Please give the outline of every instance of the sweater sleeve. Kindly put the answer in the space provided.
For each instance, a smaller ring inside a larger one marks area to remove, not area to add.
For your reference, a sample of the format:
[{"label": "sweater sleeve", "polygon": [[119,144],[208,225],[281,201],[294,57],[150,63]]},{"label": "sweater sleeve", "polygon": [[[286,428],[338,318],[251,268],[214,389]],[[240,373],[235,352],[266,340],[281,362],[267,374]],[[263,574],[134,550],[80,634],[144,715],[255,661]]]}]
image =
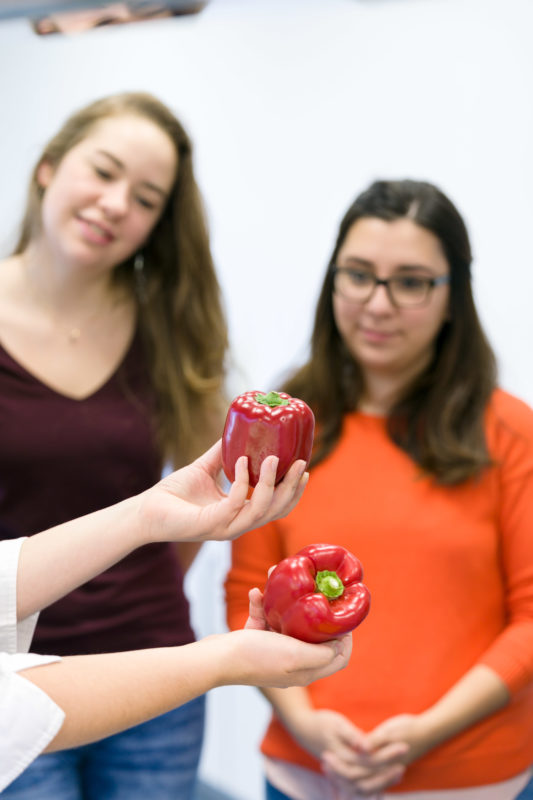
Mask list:
[{"label": "sweater sleeve", "polygon": [[512,423],[507,412],[495,425],[494,445],[500,478],[499,526],[500,532],[501,561],[504,584],[507,624],[503,631],[481,658],[480,662],[493,669],[504,681],[513,695],[533,680],[533,412],[518,400],[507,397],[512,413]]},{"label": "sweater sleeve", "polygon": [[269,567],[276,565],[285,556],[279,522],[274,522],[246,534],[235,540],[232,544],[232,563],[225,584],[228,625],[230,629],[238,629],[243,627],[247,620],[249,607],[248,594],[250,589],[257,587],[263,590],[267,579]]}]

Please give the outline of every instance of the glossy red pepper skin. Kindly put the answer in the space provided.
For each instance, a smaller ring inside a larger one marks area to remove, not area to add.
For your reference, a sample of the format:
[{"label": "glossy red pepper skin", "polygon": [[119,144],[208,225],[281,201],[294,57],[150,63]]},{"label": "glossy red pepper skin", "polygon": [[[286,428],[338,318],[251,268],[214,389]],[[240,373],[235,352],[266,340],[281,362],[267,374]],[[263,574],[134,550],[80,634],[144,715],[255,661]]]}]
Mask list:
[{"label": "glossy red pepper skin", "polygon": [[[231,404],[227,414],[222,440],[222,458],[224,471],[229,480],[233,482],[235,475],[235,463],[240,456],[244,455],[248,456],[248,465],[250,484],[253,488],[258,483],[261,464],[267,455],[277,455],[279,460],[276,476],[276,483],[280,481],[294,462],[300,458],[309,463],[312,449],[314,432],[314,414],[306,403],[283,392],[271,392],[267,394],[259,391],[250,391],[237,396]],[[284,404],[270,405],[267,401],[259,402],[257,398],[271,398],[271,402],[281,402]]]},{"label": "glossy red pepper skin", "polygon": [[[315,544],[304,548],[294,555],[281,561],[270,573],[264,590],[263,605],[267,622],[273,630],[289,635],[307,642],[317,643],[341,636],[351,631],[363,621],[370,609],[370,592],[362,582],[363,570],[360,561],[344,547],[328,544]],[[317,576],[323,572],[333,573],[342,583],[342,595],[331,599],[317,589]]]}]

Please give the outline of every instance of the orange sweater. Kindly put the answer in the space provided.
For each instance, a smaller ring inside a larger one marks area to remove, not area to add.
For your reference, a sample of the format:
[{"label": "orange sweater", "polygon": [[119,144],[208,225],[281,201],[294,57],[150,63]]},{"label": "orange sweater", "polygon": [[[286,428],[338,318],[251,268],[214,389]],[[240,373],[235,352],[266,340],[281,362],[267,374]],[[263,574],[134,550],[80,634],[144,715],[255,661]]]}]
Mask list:
[{"label": "orange sweater", "polygon": [[[453,488],[436,487],[429,479],[421,478],[412,460],[388,440],[383,419],[356,413],[346,416],[342,437],[334,452],[314,469],[303,499],[288,517],[243,536],[233,544],[233,564],[226,583],[229,627],[242,627],[247,615],[247,591],[253,586],[263,587],[269,567],[308,544],[327,540],[348,547],[362,562],[372,598],[369,616],[354,633],[354,651],[348,668],[308,687],[314,706],[340,711],[365,731],[397,713],[419,713],[433,704],[473,665],[482,663],[493,669],[508,686],[512,695],[510,705],[430,752],[409,767],[396,792],[466,787],[506,780],[531,765],[533,756],[533,411],[518,399],[497,390],[487,411],[486,436],[495,464],[478,479]],[[265,754],[318,770],[318,763],[292,739],[280,722],[273,718],[261,747]]]}]

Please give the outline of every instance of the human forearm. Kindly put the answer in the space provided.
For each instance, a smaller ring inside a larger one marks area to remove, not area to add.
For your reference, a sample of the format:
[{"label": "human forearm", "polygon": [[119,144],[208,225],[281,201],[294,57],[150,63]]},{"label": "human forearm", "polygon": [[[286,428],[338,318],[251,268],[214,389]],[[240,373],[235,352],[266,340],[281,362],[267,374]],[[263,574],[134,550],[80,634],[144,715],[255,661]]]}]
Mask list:
[{"label": "human forearm", "polygon": [[320,730],[315,730],[315,712],[307,689],[303,687],[290,687],[286,689],[266,688],[261,689],[262,694],[270,703],[277,716],[294,739],[305,749],[319,759],[326,745],[325,741],[321,735]]},{"label": "human forearm", "polygon": [[358,759],[367,749],[365,735],[344,714],[326,708],[316,709],[306,688],[292,687],[283,690],[267,688],[262,690],[264,695],[272,705],[280,719],[296,741],[312,755],[321,760],[326,752],[335,752],[344,760]]},{"label": "human forearm", "polygon": [[263,695],[268,701],[279,718],[290,731],[294,732],[293,729],[297,728],[299,716],[313,709],[307,688],[301,687],[290,687],[286,689],[264,688],[260,690]]},{"label": "human forearm", "polygon": [[26,539],[21,548],[17,573],[17,619],[23,619],[49,605],[70,591],[111,566],[144,542],[138,511],[139,498],[131,498],[113,506],[55,527]]},{"label": "human forearm", "polygon": [[212,688],[218,681],[217,666],[208,655],[209,648],[203,642],[178,648],[162,648],[121,653],[68,657],[57,663],[34,668],[21,673],[49,695],[65,713],[65,721],[59,732],[47,749],[53,751],[77,746],[103,738],[152,718],[182,704]]},{"label": "human forearm", "polygon": [[483,665],[478,665],[469,670],[439,701],[422,714],[423,723],[434,746],[454,736],[507,705],[510,696],[507,687],[500,677],[491,669]]},{"label": "human forearm", "polygon": [[187,646],[64,658],[61,662],[28,669],[19,673],[47,693],[65,713],[65,723],[48,749],[55,750],[77,746],[112,734],[172,709],[217,686],[230,684],[288,686],[300,686],[331,674],[346,665],[350,654],[350,640],[333,644],[311,645],[267,631],[248,630],[213,636]]},{"label": "human forearm", "polygon": [[205,454],[190,465],[170,475],[143,493],[110,507],[36,535],[25,542],[21,549],[17,575],[17,618],[22,619],[48,605],[118,561],[138,546],[152,542],[168,541],[193,543],[188,550],[187,559],[192,562],[192,551],[207,539],[225,540],[234,538],[277,517],[287,514],[296,504],[304,490],[308,478],[303,461],[295,462],[280,484],[275,484],[277,458],[269,457],[263,462],[260,480],[249,498],[248,471],[245,458],[240,458],[236,466],[236,478],[226,495],[218,486],[217,477],[221,467],[221,446],[220,441]]},{"label": "human forearm", "polygon": [[506,705],[509,700],[509,691],[499,676],[491,669],[483,665],[478,665],[469,670],[455,685],[432,706],[420,714],[416,715],[404,714],[386,720],[368,735],[371,748],[378,749],[391,742],[404,741],[408,743],[409,748],[404,759],[405,763],[410,763],[441,743],[450,739]]},{"label": "human forearm", "polygon": [[453,737],[506,704],[509,696],[507,688],[495,672],[484,666],[476,666],[467,673],[441,698],[430,708],[419,714],[401,714],[387,719],[365,736],[363,740],[366,751],[361,759],[356,756],[348,759],[339,751],[332,748],[322,756],[326,771],[349,782],[353,790],[365,795],[382,791],[400,780],[405,766],[417,760],[430,750]]}]

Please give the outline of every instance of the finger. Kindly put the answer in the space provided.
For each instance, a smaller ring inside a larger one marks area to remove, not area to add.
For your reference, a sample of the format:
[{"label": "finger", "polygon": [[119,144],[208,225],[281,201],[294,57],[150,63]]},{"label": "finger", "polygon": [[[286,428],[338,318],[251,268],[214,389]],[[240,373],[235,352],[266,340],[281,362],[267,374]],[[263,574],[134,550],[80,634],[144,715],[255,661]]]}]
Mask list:
[{"label": "finger", "polygon": [[343,658],[349,658],[351,654],[352,650],[353,641],[352,634],[348,633],[336,639],[335,642],[337,650],[338,655]]},{"label": "finger", "polygon": [[249,491],[248,458],[242,455],[235,464],[235,479],[226,495],[222,494],[222,499],[205,507],[202,512],[204,530],[203,536],[210,539],[220,539],[225,540],[234,538],[252,527],[246,513],[248,502],[247,498]]},{"label": "finger", "polygon": [[[259,481],[255,487],[246,507],[246,517],[247,521],[251,522],[259,520],[269,512],[269,520],[271,517],[271,505],[274,492],[276,475],[279,458],[276,456],[268,456],[262,463],[260,471]],[[248,488],[246,492],[248,495]]]},{"label": "finger", "polygon": [[297,640],[289,636],[269,631],[251,631],[247,633],[272,637],[268,650],[270,658],[275,654],[275,662],[277,666],[277,675],[268,682],[257,683],[256,675],[252,684],[256,685],[284,688],[291,686],[306,686],[315,681],[332,674],[345,664],[336,644],[332,642],[317,644],[311,644]]},{"label": "finger", "polygon": [[273,519],[286,516],[299,502],[309,481],[309,473],[304,470],[293,490],[291,487],[291,494],[286,498],[280,498],[275,500],[279,504],[279,508],[276,508],[273,515]]},{"label": "finger", "polygon": [[306,462],[300,459],[294,463],[281,482],[276,487],[276,477],[279,460],[278,456],[268,456],[261,464],[260,477],[252,495],[247,511],[250,518],[255,524],[267,514],[269,520],[284,516],[297,504],[305,488],[309,476],[304,477]]},{"label": "finger", "polygon": [[[245,466],[245,457],[241,457],[236,464],[236,477],[227,496],[225,505],[219,504],[219,514],[223,514],[227,525],[224,538],[233,538],[289,512],[303,491],[306,481],[295,491],[291,490],[290,486],[295,486],[295,478],[298,468],[292,473],[287,485],[275,488],[276,471],[279,460],[277,456],[269,456],[262,462],[259,480],[250,498],[248,500],[249,488],[248,470]],[[300,460],[299,464],[305,467],[305,462]]]},{"label": "finger", "polygon": [[[322,756],[325,760],[325,764],[334,767],[333,774],[342,774],[344,778],[348,773],[351,777],[352,772],[344,772],[344,770],[349,770],[361,768],[367,769],[366,763],[363,756],[355,749],[346,745],[341,738],[336,738],[329,743],[328,750],[323,751]],[[325,759],[326,753],[331,754],[334,758],[329,762]],[[337,765],[342,765],[342,773],[337,769]],[[363,773],[357,773],[357,775],[368,774],[366,771]]]},{"label": "finger", "polygon": [[347,747],[353,755],[355,753],[358,759],[366,759],[370,753],[370,749],[368,744],[366,735],[354,725],[349,720],[345,718],[340,731],[340,735],[342,738],[343,745]]},{"label": "finger", "polygon": [[270,502],[276,484],[277,470],[279,463],[279,456],[271,455],[265,458],[261,464],[259,479],[255,488],[254,489],[254,494],[267,496]]},{"label": "finger", "polygon": [[383,790],[399,783],[402,779],[405,772],[405,767],[397,765],[384,768],[375,774],[367,778],[367,777],[354,781],[354,786],[359,793],[366,794],[372,794]]},{"label": "finger", "polygon": [[370,763],[377,765],[377,766],[388,765],[402,758],[409,750],[409,746],[407,742],[391,742],[373,751],[369,757]]},{"label": "finger", "polygon": [[305,470],[306,465],[304,461],[300,460],[292,465],[289,471],[275,489],[273,501],[270,511],[271,517],[274,519],[285,516],[295,507],[301,498],[309,480],[309,473]]},{"label": "finger", "polygon": [[307,647],[318,648],[322,649],[324,662],[324,666],[320,669],[320,674],[315,675],[313,680],[317,680],[335,673],[347,665],[351,652],[351,636],[349,636],[349,642],[345,641],[347,637],[345,637],[341,640],[334,640],[316,645],[306,645]]},{"label": "finger", "polygon": [[329,749],[322,754],[322,767],[325,774],[341,777],[346,780],[351,781],[358,781],[370,777],[375,773],[375,769],[368,765],[364,756],[353,753],[351,759],[346,759],[336,750]]},{"label": "finger", "polygon": [[334,657],[330,664],[326,667],[322,676],[320,677],[326,677],[346,667],[350,658],[352,650],[352,635],[349,633],[342,637],[322,644],[321,646],[330,646],[333,650]]},{"label": "finger", "polygon": [[254,607],[260,607],[262,614],[263,612],[263,593],[258,587],[254,587],[249,590],[249,596],[250,606],[254,605]]},{"label": "finger", "polygon": [[347,781],[339,776],[329,773],[327,776],[330,789],[330,795],[328,795],[328,800],[355,800],[363,796],[355,793],[352,782]]},{"label": "finger", "polygon": [[257,588],[252,588],[249,593],[249,616],[245,626],[246,629],[268,630],[263,607],[263,596],[261,591]]},{"label": "finger", "polygon": [[235,478],[227,495],[228,505],[235,515],[241,510],[246,503],[249,490],[248,456],[240,456],[235,465]]}]

